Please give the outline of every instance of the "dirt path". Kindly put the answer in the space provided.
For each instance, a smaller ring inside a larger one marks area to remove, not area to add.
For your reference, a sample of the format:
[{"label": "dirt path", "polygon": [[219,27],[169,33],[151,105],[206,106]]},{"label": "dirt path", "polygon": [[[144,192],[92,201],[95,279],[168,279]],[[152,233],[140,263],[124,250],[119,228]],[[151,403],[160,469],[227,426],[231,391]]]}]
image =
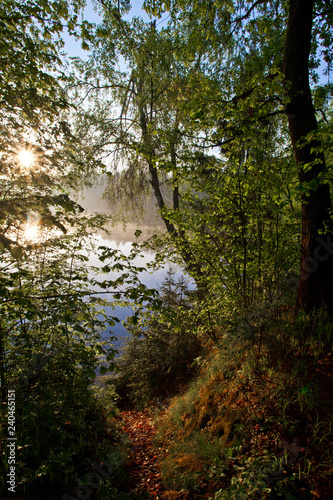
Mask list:
[{"label": "dirt path", "polygon": [[158,500],[164,497],[160,473],[157,461],[158,459],[157,452],[152,443],[156,430],[151,415],[148,410],[141,411],[134,410],[120,412],[123,422],[123,428],[129,437],[132,445],[128,457],[128,463],[130,479],[131,483],[135,486],[133,494],[138,497],[144,498],[144,496]]}]

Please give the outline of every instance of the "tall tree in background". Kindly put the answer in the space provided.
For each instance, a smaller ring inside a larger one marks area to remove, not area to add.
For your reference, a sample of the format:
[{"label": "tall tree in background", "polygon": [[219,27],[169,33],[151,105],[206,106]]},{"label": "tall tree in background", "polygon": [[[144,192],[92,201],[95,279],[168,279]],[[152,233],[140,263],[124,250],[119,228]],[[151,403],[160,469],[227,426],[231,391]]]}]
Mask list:
[{"label": "tall tree in background", "polygon": [[[279,218],[283,217],[293,229],[285,209],[278,208],[272,197],[279,198],[278,190],[285,189],[285,170],[281,160],[285,137],[277,117],[279,101],[273,91],[280,92],[282,87],[277,69],[271,70],[266,84],[264,77],[276,33],[271,34],[270,43],[263,52],[264,62],[258,66],[257,58],[249,57],[238,34],[227,33],[229,18],[221,18],[217,24],[213,22],[218,14],[215,7],[197,14],[192,4],[174,26],[157,30],[155,23],[145,23],[141,19],[125,20],[126,4],[122,12],[111,2],[102,2],[103,23],[97,28],[93,43],[94,51],[88,63],[84,60],[78,64],[82,77],[76,84],[91,100],[91,110],[83,109],[78,125],[78,133],[86,137],[88,150],[107,155],[122,153],[123,166],[129,171],[134,168],[148,176],[165,226],[187,269],[212,297],[225,297],[225,290],[232,290],[231,295],[249,305],[261,289],[270,297],[280,284],[287,261],[281,253],[288,236],[292,240],[291,232],[288,228],[281,239]],[[163,189],[164,184],[171,186],[171,200],[167,198]],[[252,54],[262,40],[248,42]],[[274,181],[267,183],[268,173],[273,171]],[[256,168],[263,173],[261,177],[254,174]],[[275,220],[264,221],[266,214]],[[253,263],[258,263],[258,274]],[[215,147],[216,155],[210,149]]]},{"label": "tall tree in background", "polygon": [[185,99],[191,100],[190,77],[193,67],[193,62],[185,67],[186,49],[181,39],[173,39],[172,33],[168,29],[157,31],[154,21],[147,23],[137,17],[129,21],[124,18],[127,11],[126,1],[121,10],[109,2],[99,2],[104,21],[97,28],[92,42],[93,53],[88,63],[84,61],[77,64],[81,72],[81,79],[75,83],[91,100],[91,113],[84,108],[78,128],[78,133],[86,136],[87,148],[105,156],[114,157],[127,171],[148,179],[167,233],[181,256],[187,269],[199,283],[201,273],[200,264],[192,250],[186,234],[180,226],[177,217],[181,207],[182,156],[186,150],[190,150],[193,142],[188,118],[184,112],[182,104]]}]

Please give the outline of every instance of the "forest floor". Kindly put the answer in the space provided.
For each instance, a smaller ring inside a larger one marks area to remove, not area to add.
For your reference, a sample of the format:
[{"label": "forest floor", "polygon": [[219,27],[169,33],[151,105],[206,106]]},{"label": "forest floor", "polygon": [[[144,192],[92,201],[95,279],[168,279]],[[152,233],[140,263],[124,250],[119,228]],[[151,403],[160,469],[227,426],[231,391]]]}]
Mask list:
[{"label": "forest floor", "polygon": [[162,481],[159,464],[161,458],[167,450],[155,447],[153,441],[156,431],[155,419],[158,412],[160,417],[164,410],[150,407],[143,410],[138,410],[132,409],[121,412],[122,427],[124,431],[130,439],[130,443],[129,453],[127,457],[127,469],[129,477],[129,482],[133,499],[155,498],[157,500],[167,499],[180,500],[184,500],[189,498],[186,493],[171,491],[165,491]]},{"label": "forest floor", "polygon": [[[325,500],[333,499],[332,453],[333,359],[332,351],[314,340],[309,345],[301,346],[295,351],[280,354],[280,364],[266,361],[271,370],[251,371],[249,362],[245,356],[242,364],[232,371],[234,360],[225,361],[219,351],[211,359],[206,373],[201,374],[200,382],[195,388],[160,405],[151,404],[143,410],[125,407],[120,415],[120,424],[129,439],[126,470],[128,482],[126,489],[131,500],[142,500],[154,498],[158,500],[191,500],[215,497],[215,493],[224,490],[233,497],[232,485],[241,492],[239,498],[257,498],[257,484],[280,497],[307,500],[318,498]],[[222,459],[216,474],[212,466],[208,476],[206,464],[210,465],[218,456],[225,457],[219,446],[221,434],[228,444],[230,457]],[[253,488],[254,495],[247,497],[242,488],[244,481],[246,488]],[[195,488],[187,488],[188,479],[195,478]],[[220,369],[223,359],[225,368],[228,378]],[[244,367],[248,369],[250,375],[244,380]],[[168,491],[167,484],[173,485],[175,491]],[[160,465],[163,461],[163,483]],[[242,444],[232,448],[234,441]],[[156,439],[157,425],[159,441]]]},{"label": "forest floor", "polygon": [[129,475],[130,483],[134,488],[131,493],[137,497],[145,497],[162,498],[161,493],[163,489],[160,472],[159,472],[157,451],[153,445],[153,440],[156,430],[153,420],[152,412],[147,409],[142,411],[136,410],[121,411],[122,425],[123,429],[130,439],[130,446],[129,453],[127,457],[127,464]]}]

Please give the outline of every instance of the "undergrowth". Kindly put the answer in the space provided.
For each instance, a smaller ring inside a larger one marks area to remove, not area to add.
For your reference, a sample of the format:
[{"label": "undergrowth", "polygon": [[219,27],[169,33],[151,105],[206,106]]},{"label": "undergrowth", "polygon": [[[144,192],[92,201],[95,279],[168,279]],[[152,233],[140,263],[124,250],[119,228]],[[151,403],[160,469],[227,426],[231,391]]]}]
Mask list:
[{"label": "undergrowth", "polygon": [[[13,380],[11,386],[15,391],[16,396],[15,431],[16,442],[15,457],[16,481],[15,492],[9,492],[12,497],[40,499],[48,498],[57,499],[65,495],[81,498],[87,491],[94,492],[94,498],[105,489],[112,487],[114,491],[127,481],[122,479],[126,451],[126,441],[117,420],[117,413],[114,394],[109,393],[109,397],[105,404],[95,396],[89,379],[79,367],[63,369],[63,365],[50,364],[37,375],[28,380]],[[0,442],[2,450],[0,464],[2,471],[6,471],[8,462],[6,408],[3,404],[1,419],[3,424],[0,429]],[[0,479],[0,494],[6,495],[8,487],[8,474],[2,473]],[[95,486],[88,485],[94,475]],[[96,478],[101,482],[96,489]],[[106,474],[110,469],[112,474]]]},{"label": "undergrowth", "polygon": [[316,498],[329,499],[333,497],[333,455],[332,444],[333,422],[332,412],[333,396],[332,322],[322,310],[310,317],[303,314],[293,318],[291,311],[281,309],[277,318],[263,328],[253,329],[253,335],[246,340],[240,338],[235,342],[227,332],[202,363],[200,373],[192,382],[183,394],[174,398],[166,417],[160,423],[155,443],[167,449],[161,464],[163,480],[167,489],[179,491],[188,490],[194,498],[208,497],[215,500],[240,499],[273,499],[278,498],[304,500]]},{"label": "undergrowth", "polygon": [[160,288],[160,294],[163,304],[158,311],[148,311],[141,315],[140,322],[136,325],[126,325],[131,335],[126,340],[121,356],[117,361],[119,373],[113,381],[120,398],[119,403],[140,406],[148,405],[151,400],[163,398],[177,393],[193,376],[196,371],[195,359],[199,358],[202,353],[202,343],[194,327],[192,297],[187,282],[183,277],[176,279],[174,270],[170,269]]}]

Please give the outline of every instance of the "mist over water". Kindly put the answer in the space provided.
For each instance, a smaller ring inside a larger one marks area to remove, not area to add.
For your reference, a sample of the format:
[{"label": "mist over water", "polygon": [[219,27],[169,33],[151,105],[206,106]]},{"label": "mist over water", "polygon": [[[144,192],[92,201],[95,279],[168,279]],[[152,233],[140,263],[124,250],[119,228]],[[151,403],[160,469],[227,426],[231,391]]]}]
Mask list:
[{"label": "mist over water", "polygon": [[[79,204],[84,208],[87,214],[92,214],[97,213],[109,215],[113,218],[114,222],[109,224],[107,228],[111,233],[110,237],[103,231],[99,231],[95,234],[100,234],[105,239],[121,244],[127,242],[136,242],[140,243],[146,240],[153,234],[157,232],[163,232],[165,228],[161,219],[155,202],[152,196],[148,196],[142,195],[130,200],[122,206],[119,201],[113,200],[112,195],[106,196],[107,190],[105,186],[106,179],[103,175],[100,182],[92,188],[85,188],[79,193],[74,193],[74,197]],[[139,229],[142,233],[138,239],[134,233]]]},{"label": "mist over water", "polygon": [[[144,210],[136,213],[127,211],[126,216],[127,221],[121,223],[111,224],[107,227],[110,233],[108,234],[101,230],[96,232],[95,235],[99,246],[105,246],[112,249],[117,249],[127,256],[130,254],[132,242],[141,243],[148,239],[152,235],[165,230],[157,209],[153,199],[143,199],[143,206]],[[115,216],[115,211],[110,201],[103,197],[105,186],[99,184],[93,188],[85,190],[76,197],[76,201],[85,209],[88,214],[100,213]],[[103,337],[106,341],[111,335],[118,338],[111,343],[118,349],[121,348],[129,334],[122,324],[126,317],[132,315],[133,311],[131,307],[110,306],[106,308],[106,312],[119,318],[120,322],[113,326],[109,326],[103,333]],[[166,266],[152,272],[143,272],[139,274],[140,281],[149,288],[159,288],[163,281],[170,266]],[[137,266],[144,267],[154,259],[154,252],[144,251],[141,256],[134,259],[132,264]],[[90,264],[97,266],[102,266],[96,255],[90,256]],[[176,273],[175,276],[176,279],[185,274],[182,268],[172,266]],[[110,304],[114,301],[112,294],[103,294],[102,297],[108,300]],[[122,273],[110,273],[108,279],[115,279]],[[141,232],[140,236],[136,238],[135,233],[139,229]]]}]

